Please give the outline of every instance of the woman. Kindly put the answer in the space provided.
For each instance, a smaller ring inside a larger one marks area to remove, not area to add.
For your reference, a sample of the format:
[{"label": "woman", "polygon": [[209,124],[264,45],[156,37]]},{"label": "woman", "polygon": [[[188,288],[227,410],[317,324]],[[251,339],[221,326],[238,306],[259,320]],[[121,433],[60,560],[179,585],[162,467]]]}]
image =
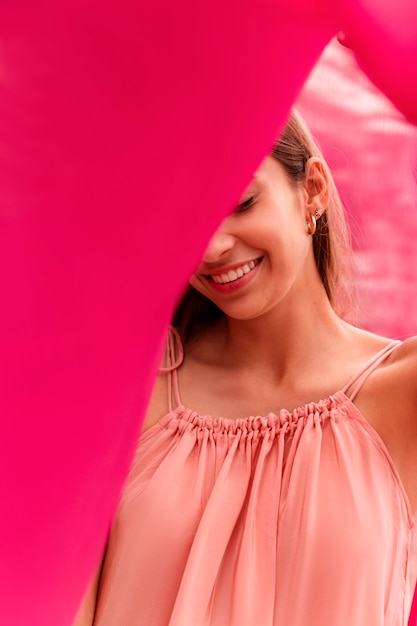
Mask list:
[{"label": "woman", "polygon": [[281,139],[260,166],[236,210],[225,219],[209,243],[190,288],[175,315],[168,342],[167,361],[155,385],[138,450],[114,522],[99,583],[94,622],[95,626],[405,626],[415,579],[414,562],[417,552],[412,546],[413,513],[417,508],[417,344],[415,338],[402,343],[368,333],[344,321],[339,314],[348,296],[347,239],[340,202],[328,169],[299,115],[293,112]]}]

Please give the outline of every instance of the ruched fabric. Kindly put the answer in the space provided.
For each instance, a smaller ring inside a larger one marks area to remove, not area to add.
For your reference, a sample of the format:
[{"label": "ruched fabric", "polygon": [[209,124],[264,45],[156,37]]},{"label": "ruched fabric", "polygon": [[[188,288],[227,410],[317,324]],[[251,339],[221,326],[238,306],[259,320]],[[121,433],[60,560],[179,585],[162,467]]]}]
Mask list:
[{"label": "ruched fabric", "polygon": [[102,574],[94,626],[314,626],[406,626],[411,602],[413,549],[412,544],[413,515],[403,485],[382,440],[342,390],[327,399],[275,415],[235,420],[202,416],[180,404],[142,435],[113,526]]}]

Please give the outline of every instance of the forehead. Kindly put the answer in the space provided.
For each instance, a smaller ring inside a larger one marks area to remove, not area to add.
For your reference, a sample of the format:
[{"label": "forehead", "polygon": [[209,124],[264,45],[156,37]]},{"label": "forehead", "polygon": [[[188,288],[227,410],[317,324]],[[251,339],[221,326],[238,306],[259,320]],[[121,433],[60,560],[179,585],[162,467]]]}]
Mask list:
[{"label": "forehead", "polygon": [[249,186],[256,185],[267,185],[288,183],[288,177],[285,169],[277,159],[269,155],[264,158],[260,165],[254,174]]}]

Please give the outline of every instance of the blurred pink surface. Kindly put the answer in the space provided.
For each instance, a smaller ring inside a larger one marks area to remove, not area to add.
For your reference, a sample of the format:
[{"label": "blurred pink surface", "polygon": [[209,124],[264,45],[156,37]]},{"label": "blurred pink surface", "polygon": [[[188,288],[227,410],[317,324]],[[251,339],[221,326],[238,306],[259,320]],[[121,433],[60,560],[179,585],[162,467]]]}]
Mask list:
[{"label": "blurred pink surface", "polygon": [[352,317],[362,326],[383,335],[402,338],[417,332],[417,128],[408,122],[404,117],[361,71],[351,51],[334,40],[328,45],[300,94],[297,104],[318,139],[333,173],[347,210],[353,236],[354,260],[358,293],[358,308]]},{"label": "blurred pink surface", "polygon": [[[219,1],[197,6],[189,2],[81,2],[28,4],[17,1],[0,11],[0,273],[2,300],[0,331],[0,403],[2,415],[0,461],[2,484],[0,551],[0,623],[9,626],[63,626],[70,623],[102,551],[124,477],[130,463],[156,370],[173,304],[201,256],[206,242],[224,214],[236,203],[243,188],[272,143],[304,79],[333,32],[323,15],[303,23],[271,2],[242,2],[238,7]],[[284,94],[281,80],[271,81],[271,63],[277,76],[286,77]]]}]

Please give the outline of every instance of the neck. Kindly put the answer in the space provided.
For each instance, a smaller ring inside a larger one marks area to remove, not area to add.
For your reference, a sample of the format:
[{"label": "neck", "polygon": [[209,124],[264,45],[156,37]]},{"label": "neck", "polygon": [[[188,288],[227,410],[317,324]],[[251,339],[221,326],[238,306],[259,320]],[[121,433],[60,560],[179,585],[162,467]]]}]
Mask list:
[{"label": "neck", "polygon": [[252,368],[257,366],[268,371],[275,377],[282,378],[294,371],[300,371],[309,362],[313,362],[327,352],[331,353],[340,348],[341,343],[347,340],[347,324],[340,319],[332,308],[325,293],[307,307],[300,306],[299,302],[293,307],[291,303],[256,319],[248,320],[225,319],[223,323],[224,358],[230,361],[230,365],[245,367],[246,363]]}]

